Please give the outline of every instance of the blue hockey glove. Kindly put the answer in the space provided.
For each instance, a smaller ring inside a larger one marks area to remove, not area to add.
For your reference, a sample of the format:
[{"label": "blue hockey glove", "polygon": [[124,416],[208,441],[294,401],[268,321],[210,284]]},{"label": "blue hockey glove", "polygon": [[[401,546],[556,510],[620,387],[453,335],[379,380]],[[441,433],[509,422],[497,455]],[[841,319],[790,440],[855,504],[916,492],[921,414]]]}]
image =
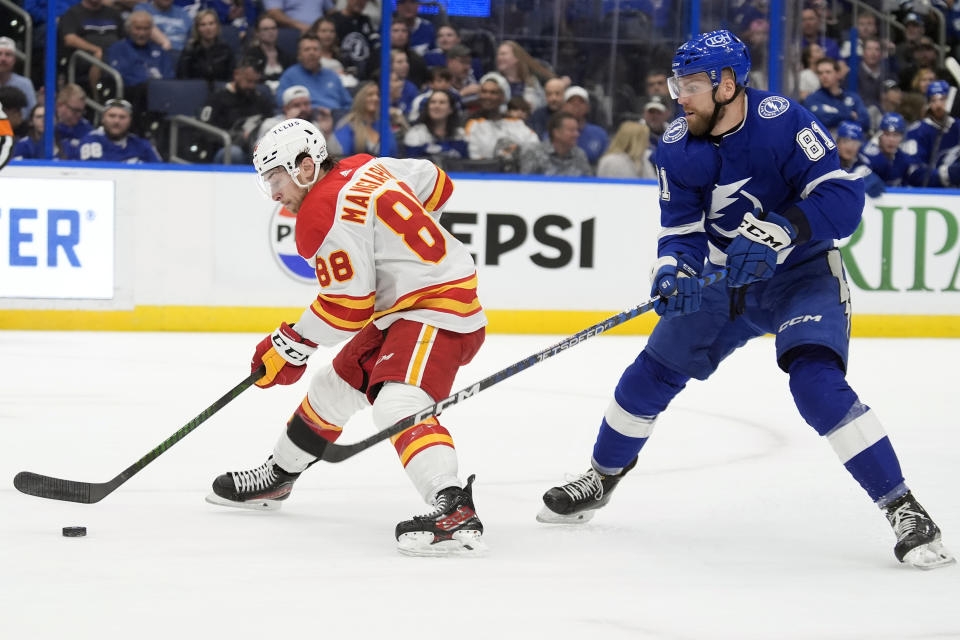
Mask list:
[{"label": "blue hockey glove", "polygon": [[651,297],[657,297],[654,307],[656,314],[665,317],[672,317],[696,312],[700,309],[702,287],[698,277],[698,271],[685,256],[668,253],[656,260],[651,270]]},{"label": "blue hockey glove", "polygon": [[787,219],[773,212],[768,212],[761,221],[754,214],[761,214],[758,208],[754,212],[745,214],[739,228],[739,234],[731,241],[726,251],[728,272],[727,277],[728,287],[737,288],[770,278],[776,270],[778,253],[791,245],[797,234],[793,226]]}]

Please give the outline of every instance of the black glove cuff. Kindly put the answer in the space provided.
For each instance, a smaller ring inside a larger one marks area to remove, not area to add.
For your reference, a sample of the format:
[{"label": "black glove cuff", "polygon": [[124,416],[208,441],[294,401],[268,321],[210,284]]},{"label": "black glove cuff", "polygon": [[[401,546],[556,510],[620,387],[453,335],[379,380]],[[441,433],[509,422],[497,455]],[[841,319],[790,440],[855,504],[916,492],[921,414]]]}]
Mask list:
[{"label": "black glove cuff", "polygon": [[802,244],[810,240],[812,234],[809,223],[802,209],[797,206],[792,206],[781,215],[790,222],[796,231],[797,235],[792,244],[797,245]]}]

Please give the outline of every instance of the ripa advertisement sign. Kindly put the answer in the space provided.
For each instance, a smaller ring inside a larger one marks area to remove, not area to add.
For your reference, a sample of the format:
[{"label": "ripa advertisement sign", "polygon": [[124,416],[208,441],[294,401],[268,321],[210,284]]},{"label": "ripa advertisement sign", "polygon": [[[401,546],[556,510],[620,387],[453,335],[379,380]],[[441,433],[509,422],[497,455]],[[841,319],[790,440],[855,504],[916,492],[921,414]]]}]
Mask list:
[{"label": "ripa advertisement sign", "polygon": [[110,299],[114,293],[114,181],[61,179],[54,182],[48,180],[0,177],[0,297],[15,298]]}]

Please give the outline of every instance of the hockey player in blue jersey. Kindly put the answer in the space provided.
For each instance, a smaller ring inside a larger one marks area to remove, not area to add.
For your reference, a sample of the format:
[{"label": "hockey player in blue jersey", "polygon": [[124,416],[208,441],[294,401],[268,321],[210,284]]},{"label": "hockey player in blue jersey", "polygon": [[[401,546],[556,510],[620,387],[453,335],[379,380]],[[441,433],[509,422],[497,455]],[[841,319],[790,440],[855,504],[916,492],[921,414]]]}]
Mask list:
[{"label": "hockey player in blue jersey", "polygon": [[862,153],[867,160],[872,171],[888,186],[900,186],[909,184],[909,176],[918,169],[919,162],[915,156],[902,149],[901,145],[906,127],[906,122],[901,114],[890,112],[882,116],[878,129],[878,134],[876,141],[872,141],[865,146]]},{"label": "hockey player in blue jersey", "polygon": [[[923,568],[934,568],[956,561],[940,542],[940,531],[907,487],[891,443],[875,413],[858,398],[845,379],[849,340],[850,296],[836,240],[852,233],[860,222],[864,201],[863,180],[840,169],[835,142],[809,110],[782,96],[748,88],[749,56],[745,45],[727,30],[699,35],[676,50],[670,87],[686,114],[669,125],[657,150],[662,230],[658,237],[658,259],[652,269],[652,295],[660,297],[654,308],[661,317],[642,353],[623,373],[602,420],[588,471],[563,485],[547,490],[538,520],[550,523],[583,523],[608,502],[613,489],[635,465],[659,415],[691,378],[706,380],[728,354],[754,337],[774,333],[777,365],[789,375],[789,386],[800,415],[830,444],[845,467],[887,517],[897,539],[894,550],[898,560]],[[696,275],[726,268],[726,286],[701,287]]]},{"label": "hockey player in blue jersey", "polygon": [[858,123],[850,121],[842,121],[837,128],[836,138],[838,157],[841,168],[850,173],[860,176],[864,182],[864,189],[867,195],[874,198],[881,196],[885,190],[885,186],[882,180],[871,171],[869,164],[859,153],[864,141],[863,129]]},{"label": "hockey player in blue jersey", "polygon": [[129,132],[132,120],[132,106],[126,100],[113,99],[106,102],[101,125],[80,139],[77,148],[72,150],[72,155],[69,159],[112,162],[135,164],[140,163],[157,163],[162,161],[150,142]]}]

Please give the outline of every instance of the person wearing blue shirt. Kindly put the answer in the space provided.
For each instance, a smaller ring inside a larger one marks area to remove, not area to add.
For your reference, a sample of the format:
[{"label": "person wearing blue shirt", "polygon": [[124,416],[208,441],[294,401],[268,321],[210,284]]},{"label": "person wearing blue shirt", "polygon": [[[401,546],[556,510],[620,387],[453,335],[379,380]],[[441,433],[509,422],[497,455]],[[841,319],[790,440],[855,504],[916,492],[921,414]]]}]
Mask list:
[{"label": "person wearing blue shirt", "polygon": [[901,114],[890,112],[883,115],[878,128],[879,133],[875,141],[871,141],[863,149],[863,154],[869,164],[871,170],[888,186],[902,186],[908,184],[908,177],[915,171],[920,163],[914,155],[905,151],[901,146],[906,128],[906,122]]},{"label": "person wearing blue shirt", "polygon": [[420,5],[419,0],[396,0],[396,11],[393,20],[402,22],[407,25],[409,32],[408,46],[415,52],[424,57],[426,53],[436,47],[436,31],[434,25],[429,21],[418,16]]},{"label": "person wearing blue shirt", "polygon": [[170,49],[176,56],[186,47],[186,41],[192,26],[192,20],[188,12],[181,6],[174,4],[173,0],[151,0],[135,6],[134,11],[145,11],[153,17],[154,23],[159,30],[166,37],[170,44]]},{"label": "person wearing blue shirt", "polygon": [[123,80],[125,90],[142,85],[149,79],[174,78],[173,65],[168,53],[155,43],[150,41],[150,35],[154,25],[152,14],[145,11],[137,10],[130,14],[126,22],[127,37],[111,45],[107,52],[107,62],[119,72]]},{"label": "person wearing blue shirt", "polygon": [[938,168],[960,142],[960,122],[948,114],[946,103],[951,88],[944,80],[936,80],[928,85],[926,92],[928,106],[926,116],[921,120],[911,125],[906,132],[903,147],[906,152],[916,156],[918,161],[932,171]]},{"label": "person wearing blue shirt", "polygon": [[113,99],[106,102],[100,127],[92,131],[80,140],[75,156],[71,158],[76,160],[113,162],[133,164],[146,163],[158,163],[162,161],[150,142],[130,133],[133,109],[128,101],[120,99]]},{"label": "person wearing blue shirt", "polygon": [[340,144],[344,157],[364,152],[376,156],[398,157],[398,146],[394,135],[388,127],[385,141],[380,139],[380,95],[379,86],[374,82],[367,81],[359,86],[349,113],[344,117],[340,126],[333,133]]},{"label": "person wearing blue shirt", "polygon": [[572,86],[564,91],[564,104],[561,110],[573,115],[577,120],[580,129],[580,133],[577,142],[577,146],[584,151],[590,164],[595,166],[605,151],[609,143],[609,137],[606,131],[600,126],[587,122],[586,117],[590,109],[589,93],[582,87]]},{"label": "person wearing blue shirt", "polygon": [[821,84],[821,88],[809,95],[803,102],[803,106],[810,110],[828,129],[835,130],[839,123],[845,120],[852,120],[860,123],[864,126],[869,126],[870,119],[868,110],[858,94],[843,89],[840,84],[840,67],[838,62],[831,58],[824,58],[816,63],[816,72]]},{"label": "person wearing blue shirt", "polygon": [[[544,493],[540,522],[583,524],[608,502],[615,487],[634,466],[660,415],[691,379],[706,380],[727,356],[753,338],[773,333],[776,363],[787,376],[794,403],[803,419],[830,444],[840,462],[887,518],[896,538],[894,553],[899,561],[928,570],[956,562],[940,541],[940,530],[907,487],[896,453],[875,411],[862,402],[846,380],[850,322],[850,293],[836,241],[853,233],[860,224],[864,202],[863,181],[840,168],[835,142],[809,110],[781,95],[749,88],[750,57],[746,45],[728,30],[703,33],[679,47],[674,57],[670,91],[686,111],[668,127],[657,150],[661,230],[657,237],[658,258],[651,269],[651,294],[659,320],[639,357],[623,372],[600,426],[588,472]],[[756,402],[760,391],[747,376],[735,384],[728,404]],[[827,525],[825,536],[843,535]],[[726,280],[707,287],[714,275]]]},{"label": "person wearing blue shirt", "polygon": [[306,33],[299,39],[297,56],[298,62],[283,72],[279,79],[276,91],[278,106],[282,107],[280,101],[284,91],[291,86],[300,85],[307,87],[310,93],[312,106],[316,107],[321,106],[331,109],[341,109],[350,107],[352,101],[349,93],[344,87],[337,73],[321,66],[321,46],[316,34]]}]

